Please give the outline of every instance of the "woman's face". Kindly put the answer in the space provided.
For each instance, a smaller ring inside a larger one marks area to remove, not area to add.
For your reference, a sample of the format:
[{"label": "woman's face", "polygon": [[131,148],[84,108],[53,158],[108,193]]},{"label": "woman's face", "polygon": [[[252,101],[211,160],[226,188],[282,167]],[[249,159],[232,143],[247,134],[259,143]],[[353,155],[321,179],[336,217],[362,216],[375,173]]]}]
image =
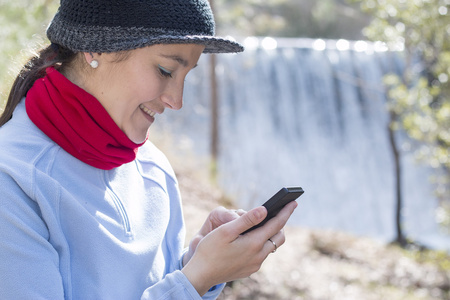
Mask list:
[{"label": "woman's face", "polygon": [[[82,82],[76,83],[99,100],[115,122],[134,143],[142,143],[146,138],[148,129],[154,121],[157,114],[162,114],[166,108],[179,110],[183,104],[183,91],[185,78],[189,71],[195,67],[204,48],[204,45],[188,44],[160,44],[130,51],[129,56],[117,62],[117,54],[93,54],[93,58],[99,62],[98,69],[92,69]],[[85,54],[86,60],[92,59],[91,54]]]}]

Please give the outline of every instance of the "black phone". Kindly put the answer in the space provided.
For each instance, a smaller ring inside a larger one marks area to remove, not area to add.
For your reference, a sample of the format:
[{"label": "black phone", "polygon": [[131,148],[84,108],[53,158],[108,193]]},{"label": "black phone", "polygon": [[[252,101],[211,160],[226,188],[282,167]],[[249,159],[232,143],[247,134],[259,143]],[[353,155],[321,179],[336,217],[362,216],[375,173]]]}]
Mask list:
[{"label": "black phone", "polygon": [[272,218],[277,215],[277,214],[284,206],[290,202],[295,200],[303,194],[304,190],[300,187],[287,187],[289,188],[284,187],[262,205],[267,208],[268,213],[265,219],[260,223],[241,233],[244,234],[257,228],[263,226],[266,222]]}]

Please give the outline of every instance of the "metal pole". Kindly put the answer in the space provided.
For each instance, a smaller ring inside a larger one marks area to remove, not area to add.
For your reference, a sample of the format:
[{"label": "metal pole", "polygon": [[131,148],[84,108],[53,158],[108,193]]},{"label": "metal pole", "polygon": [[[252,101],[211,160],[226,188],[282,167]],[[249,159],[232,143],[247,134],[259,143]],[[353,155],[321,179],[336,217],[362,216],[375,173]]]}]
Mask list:
[{"label": "metal pole", "polygon": [[[216,67],[216,54],[210,54],[210,77],[211,95],[210,93],[211,101],[211,141],[210,149],[211,161],[211,171],[213,176],[215,177],[217,172],[216,167],[216,163],[218,158],[219,152],[219,102],[217,88],[217,82],[215,69]],[[214,6],[213,0],[210,0],[211,8],[214,14]]]},{"label": "metal pole", "polygon": [[210,70],[211,100],[211,156],[214,161],[218,158],[219,151],[218,147],[219,141],[219,101],[217,93],[217,83],[215,71],[216,63],[216,58],[215,54],[211,54],[210,59]]}]

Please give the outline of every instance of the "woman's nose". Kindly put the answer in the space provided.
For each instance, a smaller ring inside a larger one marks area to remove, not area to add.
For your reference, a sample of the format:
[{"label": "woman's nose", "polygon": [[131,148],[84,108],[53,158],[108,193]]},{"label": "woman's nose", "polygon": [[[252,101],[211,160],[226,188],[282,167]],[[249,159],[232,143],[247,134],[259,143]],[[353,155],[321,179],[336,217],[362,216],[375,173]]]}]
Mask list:
[{"label": "woman's nose", "polygon": [[183,98],[184,80],[182,84],[177,84],[169,85],[166,89],[161,96],[161,99],[165,106],[171,109],[178,110],[182,108],[183,104]]}]

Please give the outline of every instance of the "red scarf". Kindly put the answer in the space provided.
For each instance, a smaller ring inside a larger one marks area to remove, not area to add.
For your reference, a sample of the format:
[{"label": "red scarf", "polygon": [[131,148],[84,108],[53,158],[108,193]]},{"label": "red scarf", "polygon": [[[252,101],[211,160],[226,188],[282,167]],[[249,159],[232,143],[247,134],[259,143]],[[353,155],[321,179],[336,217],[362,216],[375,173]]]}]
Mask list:
[{"label": "red scarf", "polygon": [[129,139],[124,132],[120,129],[97,99],[70,81],[54,68],[50,67],[46,69],[47,76],[37,80],[28,92],[26,99],[26,110],[29,117],[36,126],[66,151],[83,162],[97,168],[108,170],[132,161],[136,158],[137,150],[144,143],[136,144]]}]

